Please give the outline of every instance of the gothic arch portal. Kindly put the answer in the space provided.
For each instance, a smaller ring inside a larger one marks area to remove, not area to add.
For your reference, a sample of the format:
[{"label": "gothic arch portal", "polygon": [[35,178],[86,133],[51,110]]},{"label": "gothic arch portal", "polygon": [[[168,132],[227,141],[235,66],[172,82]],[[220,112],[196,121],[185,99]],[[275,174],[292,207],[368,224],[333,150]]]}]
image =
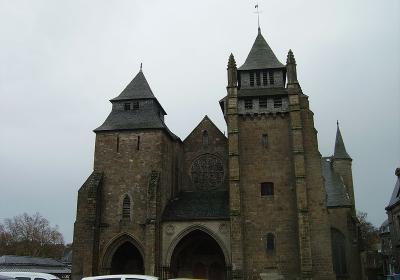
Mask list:
[{"label": "gothic arch portal", "polygon": [[115,237],[109,241],[105,248],[102,258],[101,266],[101,270],[102,274],[144,274],[144,251],[142,246],[136,238],[129,234],[124,233]]},{"label": "gothic arch portal", "polygon": [[228,279],[231,264],[228,251],[219,237],[210,230],[200,225],[195,225],[187,228],[180,233],[176,237],[171,243],[168,249],[164,263],[168,269],[170,277],[188,277],[224,280],[222,279]]}]

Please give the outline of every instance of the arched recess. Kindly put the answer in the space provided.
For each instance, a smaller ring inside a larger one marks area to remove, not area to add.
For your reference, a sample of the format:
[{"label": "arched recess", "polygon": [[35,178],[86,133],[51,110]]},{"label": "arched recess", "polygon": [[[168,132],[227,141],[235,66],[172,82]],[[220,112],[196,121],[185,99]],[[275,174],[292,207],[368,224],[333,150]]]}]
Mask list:
[{"label": "arched recess", "polygon": [[335,272],[337,277],[346,276],[348,272],[346,253],[346,238],[344,234],[339,230],[335,228],[331,228],[331,235],[332,255],[332,259],[334,272]]},{"label": "arched recess", "polygon": [[101,268],[102,274],[144,274],[144,251],[139,241],[129,234],[124,233],[114,238],[106,245],[101,264],[102,266]]},{"label": "arched recess", "polygon": [[174,240],[169,247],[164,264],[169,270],[169,275],[172,277],[184,277],[205,278],[211,280],[221,280],[228,279],[231,264],[228,251],[222,241],[211,231],[202,226],[196,225],[188,228],[180,233]]}]

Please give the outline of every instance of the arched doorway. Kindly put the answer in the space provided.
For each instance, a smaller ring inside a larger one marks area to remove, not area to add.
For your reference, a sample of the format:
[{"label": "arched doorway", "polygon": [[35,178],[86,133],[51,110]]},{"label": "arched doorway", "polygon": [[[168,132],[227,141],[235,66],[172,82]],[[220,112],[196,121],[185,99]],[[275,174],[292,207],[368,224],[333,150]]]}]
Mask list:
[{"label": "arched doorway", "polygon": [[224,254],[221,248],[214,238],[202,230],[194,230],[182,238],[176,246],[172,254],[170,266],[170,273],[172,277],[184,277],[205,279],[212,280],[226,280],[226,266]]},{"label": "arched doorway", "polygon": [[138,248],[135,240],[131,237],[127,235],[123,235],[114,241],[108,248],[104,257],[103,261],[103,274],[144,274],[144,264],[143,257],[141,252]]}]

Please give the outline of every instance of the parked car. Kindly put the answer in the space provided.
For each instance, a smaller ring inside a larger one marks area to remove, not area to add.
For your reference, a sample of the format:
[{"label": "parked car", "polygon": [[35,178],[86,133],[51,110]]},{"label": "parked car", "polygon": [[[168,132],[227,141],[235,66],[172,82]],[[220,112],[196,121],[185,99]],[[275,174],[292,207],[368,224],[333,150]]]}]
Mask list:
[{"label": "parked car", "polygon": [[99,276],[85,277],[81,279],[83,280],[158,280],[158,277],[143,275],[123,274],[125,275],[105,275]]},{"label": "parked car", "polygon": [[7,276],[0,275],[0,280],[17,280],[15,278]]},{"label": "parked car", "polygon": [[13,271],[7,272],[0,271],[0,275],[14,278],[18,280],[60,280],[59,278],[53,275],[45,273],[29,272],[17,272]]}]

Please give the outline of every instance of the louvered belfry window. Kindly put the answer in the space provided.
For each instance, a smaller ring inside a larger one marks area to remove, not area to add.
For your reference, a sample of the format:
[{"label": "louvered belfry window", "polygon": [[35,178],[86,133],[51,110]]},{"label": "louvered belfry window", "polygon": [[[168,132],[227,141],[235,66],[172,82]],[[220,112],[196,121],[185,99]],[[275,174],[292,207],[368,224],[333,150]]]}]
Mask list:
[{"label": "louvered belfry window", "polygon": [[130,219],[130,210],[131,206],[130,208],[131,203],[130,199],[128,195],[126,195],[123,200],[122,211],[122,218],[125,219]]}]

